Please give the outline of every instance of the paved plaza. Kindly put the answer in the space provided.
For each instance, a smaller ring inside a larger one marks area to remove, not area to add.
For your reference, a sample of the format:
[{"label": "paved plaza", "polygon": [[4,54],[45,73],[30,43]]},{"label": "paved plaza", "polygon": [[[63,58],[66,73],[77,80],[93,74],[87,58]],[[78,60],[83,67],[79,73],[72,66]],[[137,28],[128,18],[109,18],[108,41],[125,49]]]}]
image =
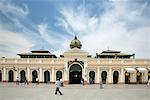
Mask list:
[{"label": "paved plaza", "polygon": [[58,93],[58,95],[54,95],[55,89],[55,85],[53,84],[38,84],[40,85],[33,84],[25,85],[23,84],[17,85],[13,83],[0,83],[0,100],[149,100],[150,98],[150,87],[147,86],[143,84],[141,85],[128,85],[122,84],[112,85],[114,84],[108,85],[104,85],[104,88],[102,89],[99,88],[99,85],[85,85],[83,86],[79,84],[80,85],[66,85],[60,89],[63,93],[63,94],[61,97]]}]

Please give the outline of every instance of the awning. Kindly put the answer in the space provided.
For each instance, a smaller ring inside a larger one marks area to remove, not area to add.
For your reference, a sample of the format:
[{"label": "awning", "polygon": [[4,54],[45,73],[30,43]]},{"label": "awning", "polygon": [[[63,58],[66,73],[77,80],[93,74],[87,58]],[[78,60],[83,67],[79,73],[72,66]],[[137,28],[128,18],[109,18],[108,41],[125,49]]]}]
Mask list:
[{"label": "awning", "polygon": [[124,69],[128,72],[136,72],[136,69],[134,68],[126,68]]},{"label": "awning", "polygon": [[148,70],[145,68],[138,68],[136,69],[140,72],[144,72]]}]

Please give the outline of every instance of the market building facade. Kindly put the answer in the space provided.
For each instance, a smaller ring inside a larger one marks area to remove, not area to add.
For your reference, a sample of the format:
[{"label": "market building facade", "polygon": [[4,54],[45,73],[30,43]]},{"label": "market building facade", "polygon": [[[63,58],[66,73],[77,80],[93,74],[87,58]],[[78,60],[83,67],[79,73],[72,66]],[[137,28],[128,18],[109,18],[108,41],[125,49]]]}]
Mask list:
[{"label": "market building facade", "polygon": [[82,78],[84,79],[85,83],[91,83],[89,84],[100,83],[101,80],[104,84],[114,83],[113,84],[121,83],[125,84],[136,83],[146,83],[150,78],[150,59],[137,59],[135,58],[135,54],[126,54],[122,53],[119,51],[107,50],[100,53],[99,55],[97,52],[95,57],[93,57],[87,52],[81,49],[82,45],[80,41],[78,40],[76,36],[75,37],[71,42],[70,45],[70,50],[67,51],[58,57],[55,55],[46,50],[36,50],[29,52],[31,53],[27,53],[17,54],[21,57],[19,58],[0,58],[0,82],[15,82],[18,78],[20,82],[24,82],[26,78],[29,82],[35,83],[37,80],[42,83],[53,83],[55,82],[57,78],[62,78],[65,83],[74,84],[78,84],[82,83],[80,82]]}]

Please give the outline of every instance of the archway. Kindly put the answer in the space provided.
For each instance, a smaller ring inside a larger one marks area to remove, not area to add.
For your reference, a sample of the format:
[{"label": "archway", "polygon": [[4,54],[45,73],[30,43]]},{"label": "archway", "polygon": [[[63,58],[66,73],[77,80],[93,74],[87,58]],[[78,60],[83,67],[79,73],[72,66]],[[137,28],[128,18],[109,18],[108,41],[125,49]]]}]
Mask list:
[{"label": "archway", "polygon": [[72,84],[80,84],[81,83],[82,75],[82,70],[81,66],[77,64],[73,64],[70,68],[69,73],[69,83]]},{"label": "archway", "polygon": [[142,83],[142,73],[138,71],[137,72],[137,83],[140,84]]},{"label": "archway", "polygon": [[36,70],[35,69],[32,73],[32,83],[36,83],[37,82],[36,79],[38,78],[38,74]]},{"label": "archway", "polygon": [[105,71],[104,70],[101,74],[102,83],[105,84],[106,84],[107,76],[107,72]]},{"label": "archway", "polygon": [[129,84],[130,82],[130,73],[126,71],[125,74],[125,84]]},{"label": "archway", "polygon": [[118,71],[114,71],[113,74],[113,84],[117,84],[118,82],[119,76],[119,72]]},{"label": "archway", "polygon": [[2,73],[0,69],[0,83],[2,80]]},{"label": "archway", "polygon": [[44,72],[44,83],[49,83],[50,81],[50,72],[48,70]]},{"label": "archway", "polygon": [[57,71],[56,74],[56,79],[62,79],[62,71]]},{"label": "archway", "polygon": [[13,82],[14,80],[14,75],[13,70],[10,70],[8,73],[8,82]]},{"label": "archway", "polygon": [[20,81],[21,83],[25,82],[25,77],[26,79],[25,72],[23,69],[20,73]]},{"label": "archway", "polygon": [[90,84],[95,84],[95,72],[94,71],[90,71],[89,74],[89,80]]}]

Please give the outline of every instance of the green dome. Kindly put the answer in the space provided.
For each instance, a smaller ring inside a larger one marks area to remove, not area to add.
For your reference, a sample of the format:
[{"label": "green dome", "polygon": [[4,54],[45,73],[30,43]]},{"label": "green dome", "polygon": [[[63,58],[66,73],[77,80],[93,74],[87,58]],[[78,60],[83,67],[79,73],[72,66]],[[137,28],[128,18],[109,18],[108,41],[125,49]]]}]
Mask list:
[{"label": "green dome", "polygon": [[80,41],[78,40],[76,36],[75,36],[74,40],[71,41],[70,46],[71,49],[76,48],[77,48],[81,49],[82,45]]}]

